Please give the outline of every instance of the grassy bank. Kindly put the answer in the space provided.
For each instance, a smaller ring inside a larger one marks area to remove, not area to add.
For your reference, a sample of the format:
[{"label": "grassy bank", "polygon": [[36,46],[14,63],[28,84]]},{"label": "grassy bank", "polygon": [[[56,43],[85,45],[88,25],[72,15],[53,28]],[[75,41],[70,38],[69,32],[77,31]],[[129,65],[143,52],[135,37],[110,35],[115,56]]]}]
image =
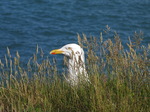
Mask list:
[{"label": "grassy bank", "polygon": [[140,45],[141,37],[140,39],[141,34],[135,33],[135,41],[130,40],[126,44],[128,47],[125,49],[118,35],[115,32],[113,41],[109,39],[104,41],[103,40],[102,33],[99,38],[91,37],[88,41],[86,35],[78,36],[78,43],[85,49],[86,53],[86,64],[87,70],[90,78],[91,84],[80,84],[74,87],[71,86],[63,80],[57,72],[57,68],[55,65],[55,60],[52,62],[50,62],[49,58],[43,58],[43,51],[37,47],[36,52],[32,58],[30,58],[26,66],[22,66],[21,59],[17,51],[15,57],[11,56],[9,49],[7,49],[7,55],[5,56],[5,60],[0,61],[0,112],[148,112],[150,108],[150,84],[149,65],[150,67],[149,58],[149,54],[150,46],[145,47]]}]

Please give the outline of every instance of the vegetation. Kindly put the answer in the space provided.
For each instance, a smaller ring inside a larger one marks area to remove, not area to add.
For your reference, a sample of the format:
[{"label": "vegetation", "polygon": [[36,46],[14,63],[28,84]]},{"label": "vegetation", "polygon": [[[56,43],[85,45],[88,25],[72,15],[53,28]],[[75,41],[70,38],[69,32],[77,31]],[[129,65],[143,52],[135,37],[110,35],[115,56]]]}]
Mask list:
[{"label": "vegetation", "polygon": [[7,49],[7,55],[5,56],[5,60],[0,61],[0,112],[148,112],[150,109],[150,82],[149,67],[150,65],[149,60],[149,56],[150,44],[146,47],[140,45],[141,37],[141,33],[135,33],[134,37],[136,37],[135,41],[131,41],[129,37],[129,42],[127,42],[127,46],[125,49],[117,33],[114,34],[114,39],[103,40],[102,34],[101,32],[100,38],[92,37],[87,38],[83,33],[82,39],[78,34],[78,43],[85,49],[86,53],[86,65],[88,73],[89,74],[91,83],[89,84],[80,84],[77,86],[71,86],[66,82],[60,76],[57,72],[57,68],[55,64],[55,59],[52,63],[48,58],[43,58],[43,51],[37,47],[36,53],[34,55],[28,62],[26,66],[22,65],[21,58],[17,52],[15,57],[12,57],[8,48]]}]

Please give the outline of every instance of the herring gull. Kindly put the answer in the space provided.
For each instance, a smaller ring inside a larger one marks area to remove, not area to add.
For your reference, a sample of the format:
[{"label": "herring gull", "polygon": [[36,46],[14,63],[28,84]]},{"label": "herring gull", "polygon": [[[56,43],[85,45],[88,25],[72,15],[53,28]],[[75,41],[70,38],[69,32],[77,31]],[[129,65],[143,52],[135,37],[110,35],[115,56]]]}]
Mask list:
[{"label": "herring gull", "polygon": [[51,54],[62,54],[66,56],[67,56],[69,61],[67,66],[68,70],[68,78],[66,78],[67,81],[73,85],[77,85],[78,83],[83,81],[86,82],[84,81],[89,81],[89,78],[87,72],[85,68],[85,63],[84,52],[82,48],[78,45],[73,43],[74,44],[68,44],[59,49],[52,50],[50,53]]}]

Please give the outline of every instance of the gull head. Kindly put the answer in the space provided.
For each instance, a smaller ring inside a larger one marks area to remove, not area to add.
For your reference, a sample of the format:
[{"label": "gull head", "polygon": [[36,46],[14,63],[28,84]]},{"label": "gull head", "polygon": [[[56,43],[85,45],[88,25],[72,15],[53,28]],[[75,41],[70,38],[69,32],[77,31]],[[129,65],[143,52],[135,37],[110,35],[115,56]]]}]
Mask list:
[{"label": "gull head", "polygon": [[68,44],[59,49],[52,50],[50,53],[51,54],[62,54],[70,58],[71,59],[73,59],[75,61],[79,61],[80,60],[84,62],[84,51],[83,50],[79,45],[75,44]]}]

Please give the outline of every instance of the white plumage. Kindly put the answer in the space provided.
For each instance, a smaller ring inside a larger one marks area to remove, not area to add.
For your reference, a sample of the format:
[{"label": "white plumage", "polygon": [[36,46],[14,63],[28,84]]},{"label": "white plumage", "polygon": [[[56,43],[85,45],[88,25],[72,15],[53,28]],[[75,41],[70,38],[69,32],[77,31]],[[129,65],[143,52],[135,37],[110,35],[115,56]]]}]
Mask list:
[{"label": "white plumage", "polygon": [[73,85],[77,85],[80,82],[85,81],[89,81],[88,75],[85,68],[85,63],[84,52],[83,50],[79,45],[75,44],[68,44],[59,49],[53,50],[49,53],[52,54],[63,54],[68,57],[69,60],[68,65],[68,70],[69,74],[67,75],[69,75],[67,79],[66,80]]}]

